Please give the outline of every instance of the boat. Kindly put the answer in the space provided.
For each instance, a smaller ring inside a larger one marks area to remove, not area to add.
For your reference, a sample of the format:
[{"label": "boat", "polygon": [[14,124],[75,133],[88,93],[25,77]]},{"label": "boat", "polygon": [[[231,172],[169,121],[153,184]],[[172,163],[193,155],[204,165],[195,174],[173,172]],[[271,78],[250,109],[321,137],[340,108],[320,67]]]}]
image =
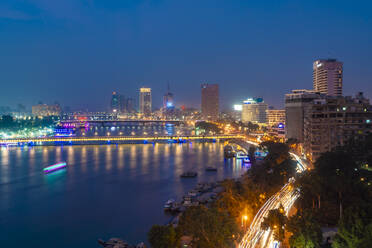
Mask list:
[{"label": "boat", "polygon": [[230,145],[226,145],[224,148],[224,157],[227,158],[233,158],[235,156],[235,152],[233,147]]},{"label": "boat", "polygon": [[179,176],[186,178],[192,178],[197,176],[197,172],[194,172],[191,171],[183,173]]},{"label": "boat", "polygon": [[250,163],[251,162],[249,157],[243,159],[243,163]]},{"label": "boat", "polygon": [[249,158],[249,156],[245,153],[242,151],[240,151],[236,153],[236,159],[242,159]]},{"label": "boat", "polygon": [[165,203],[164,208],[164,210],[170,210],[172,208],[174,203],[175,203],[175,200],[174,199],[170,199]]},{"label": "boat", "polygon": [[196,190],[192,190],[188,192],[188,196],[195,197],[200,193]]},{"label": "boat", "polygon": [[67,163],[65,162],[61,162],[53,165],[51,165],[43,169],[44,173],[45,174],[46,174],[62,169],[67,167]]},{"label": "boat", "polygon": [[216,167],[208,166],[206,169],[206,171],[217,171],[217,168]]}]

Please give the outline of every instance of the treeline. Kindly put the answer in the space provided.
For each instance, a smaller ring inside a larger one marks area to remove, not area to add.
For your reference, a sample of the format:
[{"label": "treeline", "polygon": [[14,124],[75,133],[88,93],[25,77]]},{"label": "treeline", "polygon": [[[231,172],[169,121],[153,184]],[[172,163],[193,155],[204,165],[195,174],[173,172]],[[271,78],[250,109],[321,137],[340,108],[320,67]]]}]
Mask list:
[{"label": "treeline", "polygon": [[[295,174],[295,162],[291,160],[288,145],[281,143],[276,143],[268,142],[262,144],[263,148],[268,150],[268,156],[258,165],[253,164],[248,173],[238,180],[226,180],[223,182],[224,192],[220,194],[217,200],[207,207],[203,206],[191,207],[186,210],[181,216],[177,227],[156,225],[152,227],[148,234],[148,238],[150,243],[153,248],[166,248],[179,247],[181,237],[189,237],[191,240],[191,246],[197,248],[212,248],[233,247],[240,241],[245,230],[249,225],[255,214],[271,195],[280,189],[285,182]],[[242,216],[247,216],[247,220],[242,219]]]},{"label": "treeline", "polygon": [[29,128],[47,127],[55,124],[59,117],[55,116],[44,117],[42,118],[34,117],[30,119],[22,120],[24,119],[15,119],[10,115],[3,115],[0,120],[0,130],[13,131],[22,130],[20,129]]},{"label": "treeline", "polygon": [[[292,217],[288,220],[287,230],[293,234],[290,239],[290,243],[291,247],[304,248],[321,247],[348,248],[355,248],[372,247],[372,172],[368,169],[372,164],[372,136],[370,136],[364,141],[354,141],[342,147],[338,147],[332,151],[322,154],[315,163],[313,170],[308,171],[298,178],[296,183],[300,197],[296,204],[298,209],[297,214]],[[338,227],[338,232],[334,240],[333,244],[322,244],[321,227]]]}]

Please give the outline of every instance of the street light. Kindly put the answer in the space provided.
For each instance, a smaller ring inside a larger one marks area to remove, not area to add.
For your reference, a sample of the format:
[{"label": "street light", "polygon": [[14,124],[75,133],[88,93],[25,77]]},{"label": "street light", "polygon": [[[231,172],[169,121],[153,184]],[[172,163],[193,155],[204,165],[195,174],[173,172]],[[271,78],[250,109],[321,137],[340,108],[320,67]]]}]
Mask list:
[{"label": "street light", "polygon": [[242,217],[241,224],[242,228],[245,226],[248,219],[248,216],[247,215],[243,215]]}]

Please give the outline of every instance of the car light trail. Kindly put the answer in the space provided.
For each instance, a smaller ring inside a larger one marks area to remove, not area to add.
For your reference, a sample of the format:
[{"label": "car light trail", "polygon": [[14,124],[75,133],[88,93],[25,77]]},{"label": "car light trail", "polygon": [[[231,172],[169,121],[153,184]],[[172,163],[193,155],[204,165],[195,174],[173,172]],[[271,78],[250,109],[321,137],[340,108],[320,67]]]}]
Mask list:
[{"label": "car light trail", "polygon": [[[274,235],[273,231],[269,229],[265,231],[261,228],[261,224],[266,216],[267,217],[270,210],[277,209],[282,204],[287,215],[295,202],[299,196],[295,191],[293,187],[290,182],[285,184],[279,192],[269,198],[256,214],[248,230],[239,244],[237,248],[276,248],[280,247],[280,243],[274,239]],[[302,161],[300,157],[293,153],[289,153],[297,162],[297,172],[303,172],[307,167]],[[294,178],[290,181],[294,182]]]}]

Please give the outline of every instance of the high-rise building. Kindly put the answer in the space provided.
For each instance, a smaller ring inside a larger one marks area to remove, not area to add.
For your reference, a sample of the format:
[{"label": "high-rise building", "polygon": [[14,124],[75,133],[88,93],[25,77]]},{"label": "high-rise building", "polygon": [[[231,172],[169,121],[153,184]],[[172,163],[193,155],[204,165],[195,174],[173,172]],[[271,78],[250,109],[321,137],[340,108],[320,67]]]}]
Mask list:
[{"label": "high-rise building", "polygon": [[267,123],[269,127],[277,126],[280,124],[286,125],[285,124],[285,110],[283,109],[269,109],[267,112]]},{"label": "high-rise building", "polygon": [[173,109],[174,107],[174,97],[172,93],[170,92],[169,83],[168,85],[166,94],[164,94],[163,99],[163,108],[164,110],[169,109]]},{"label": "high-rise building", "polygon": [[294,139],[301,143],[303,142],[304,138],[303,139],[304,129],[304,120],[305,108],[315,99],[321,98],[322,94],[319,93],[313,90],[307,90],[304,89],[300,90],[292,90],[292,93],[285,95],[285,111],[286,117],[285,123],[286,139]]},{"label": "high-rise building", "polygon": [[334,96],[342,96],[343,76],[343,63],[338,61],[335,59],[323,59],[317,60],[313,63],[313,84],[314,90],[323,94]]},{"label": "high-rise building", "polygon": [[139,100],[139,107],[140,113],[147,115],[151,114],[152,110],[152,103],[151,88],[147,88],[143,87],[141,89],[140,87]]},{"label": "high-rise building", "polygon": [[125,108],[127,113],[135,113],[136,111],[135,104],[135,100],[133,98],[129,97],[127,98],[126,99],[126,105],[125,103],[126,107]]},{"label": "high-rise building", "polygon": [[355,98],[349,97],[336,97],[328,96],[322,99],[314,99],[307,107],[305,111],[304,124],[304,147],[305,153],[310,160],[314,162],[320,155],[322,153],[329,151],[335,147],[344,145],[353,140],[362,140],[368,135],[372,133],[372,110],[368,99],[364,98],[362,93],[359,93]]},{"label": "high-rise building", "polygon": [[111,112],[116,113],[124,113],[125,111],[125,97],[114,91],[112,94],[110,105]]},{"label": "high-rise building", "polygon": [[262,98],[248,98],[247,100],[243,101],[242,112],[242,119],[241,117],[242,122],[246,123],[250,122],[254,123],[265,124],[267,121],[267,115],[268,105],[264,102]]},{"label": "high-rise building", "polygon": [[204,119],[217,119],[219,114],[219,85],[217,84],[208,84],[206,83],[201,85],[201,111]]},{"label": "high-rise building", "polygon": [[175,112],[174,95],[170,92],[169,83],[168,86],[166,94],[164,94],[163,98],[163,102],[162,113],[163,117],[169,118],[173,116]]}]

